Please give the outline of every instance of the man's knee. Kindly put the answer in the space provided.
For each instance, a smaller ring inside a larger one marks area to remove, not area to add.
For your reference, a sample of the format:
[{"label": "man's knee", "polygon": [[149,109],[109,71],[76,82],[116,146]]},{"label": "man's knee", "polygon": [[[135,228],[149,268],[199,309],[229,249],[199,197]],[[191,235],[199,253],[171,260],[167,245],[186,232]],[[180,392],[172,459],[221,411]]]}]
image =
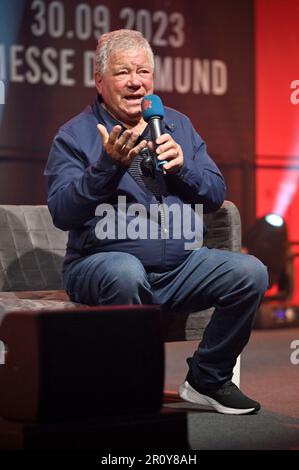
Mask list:
[{"label": "man's knee", "polygon": [[66,289],[73,301],[84,303],[91,305],[134,304],[146,303],[150,304],[152,301],[152,295],[150,285],[144,268],[140,261],[132,255],[126,253],[116,252],[103,253],[103,252],[91,256],[83,260],[77,265],[65,277],[65,281]]},{"label": "man's knee", "polygon": [[[97,274],[99,275],[97,290],[99,295],[97,302],[101,304],[109,303],[114,304],[137,304],[152,303],[152,294],[150,285],[144,268],[141,262],[135,256],[124,253],[109,253],[105,267],[105,271]],[[101,265],[101,270],[104,268]]]},{"label": "man's knee", "polygon": [[235,272],[235,277],[236,281],[239,279],[243,279],[253,291],[263,294],[267,290],[268,286],[268,276],[267,267],[257,258],[251,255],[242,255],[239,261],[236,265]]},{"label": "man's knee", "polygon": [[139,260],[134,256],[129,254],[123,253],[111,254],[107,261],[106,272],[104,278],[106,282],[115,284],[119,288],[124,289],[133,290],[144,284],[148,285],[148,282],[145,270],[143,266]]}]

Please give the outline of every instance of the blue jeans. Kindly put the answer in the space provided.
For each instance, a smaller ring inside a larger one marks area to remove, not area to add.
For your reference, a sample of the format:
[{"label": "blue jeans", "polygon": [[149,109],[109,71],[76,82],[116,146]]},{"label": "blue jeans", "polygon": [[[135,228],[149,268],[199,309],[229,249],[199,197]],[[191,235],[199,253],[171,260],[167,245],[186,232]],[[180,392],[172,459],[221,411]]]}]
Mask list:
[{"label": "blue jeans", "polygon": [[212,307],[216,308],[205,331],[201,342],[192,359],[191,368],[194,380],[202,387],[220,385],[232,378],[232,371],[237,358],[249,340],[254,317],[268,285],[268,277],[266,267],[257,259],[250,255],[203,247],[201,249],[192,251],[186,260],[179,266],[169,271],[161,273],[147,272],[141,263],[135,256],[120,252],[101,252],[76,261],[69,266],[64,275],[65,288],[73,301],[91,305],[150,304],[159,304],[162,311],[197,311]]}]

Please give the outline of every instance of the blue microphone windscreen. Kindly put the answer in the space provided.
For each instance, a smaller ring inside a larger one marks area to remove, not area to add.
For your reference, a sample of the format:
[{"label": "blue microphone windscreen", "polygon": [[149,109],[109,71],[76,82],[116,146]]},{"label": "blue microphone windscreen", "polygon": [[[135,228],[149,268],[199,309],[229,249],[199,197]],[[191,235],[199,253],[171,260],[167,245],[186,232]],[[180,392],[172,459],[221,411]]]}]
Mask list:
[{"label": "blue microphone windscreen", "polygon": [[164,118],[164,110],[162,102],[159,96],[154,94],[150,94],[152,95],[147,95],[142,99],[141,106],[143,119],[147,122],[151,119],[155,117],[162,118],[160,119]]}]

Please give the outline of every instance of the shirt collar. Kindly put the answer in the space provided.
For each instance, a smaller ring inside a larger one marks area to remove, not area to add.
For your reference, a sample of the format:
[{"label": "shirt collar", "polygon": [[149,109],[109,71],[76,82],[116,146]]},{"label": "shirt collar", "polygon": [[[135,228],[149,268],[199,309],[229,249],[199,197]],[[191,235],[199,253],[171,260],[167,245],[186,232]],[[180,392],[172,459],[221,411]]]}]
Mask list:
[{"label": "shirt collar", "polygon": [[104,123],[107,128],[108,132],[110,132],[115,125],[120,125],[124,130],[125,126],[122,123],[112,116],[105,108],[102,103],[102,100],[100,95],[98,94],[92,106],[94,114],[95,114],[98,120]]}]

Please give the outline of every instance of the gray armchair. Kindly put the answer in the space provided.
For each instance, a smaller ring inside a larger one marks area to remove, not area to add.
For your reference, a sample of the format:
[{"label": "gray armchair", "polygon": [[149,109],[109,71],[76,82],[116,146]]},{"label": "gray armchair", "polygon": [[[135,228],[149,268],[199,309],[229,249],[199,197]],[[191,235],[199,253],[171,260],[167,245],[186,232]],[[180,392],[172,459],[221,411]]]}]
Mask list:
[{"label": "gray armchair", "polygon": [[[77,304],[70,302],[67,295],[62,289],[61,266],[66,246],[67,234],[54,227],[47,206],[0,205],[0,322],[7,313],[18,310],[43,310],[67,308],[76,308]],[[229,201],[225,201],[221,208],[215,212],[204,216],[208,230],[204,242],[205,246],[235,251],[240,250],[241,240],[241,228],[239,212],[235,205]],[[177,314],[165,315],[163,321],[163,329],[165,341],[200,340],[214,309],[209,309],[191,314],[181,312]]]},{"label": "gray armchair", "polygon": [[[191,340],[200,340],[213,312],[213,308],[193,313],[179,312],[160,313],[157,307],[96,307],[92,308],[71,302],[62,287],[61,267],[68,234],[54,227],[47,206],[1,205],[0,213],[0,364],[7,364],[0,371],[2,394],[0,414],[6,418],[34,420],[44,417],[58,418],[78,415],[78,400],[81,404],[80,411],[83,417],[94,417],[95,410],[100,417],[104,412],[120,414],[126,412],[159,411],[162,401],[164,358],[163,342]],[[235,251],[240,249],[241,233],[239,212],[233,203],[225,201],[222,207],[214,213],[204,216],[209,231],[204,241],[206,246]],[[128,384],[124,389],[130,391],[115,410],[115,398],[105,395],[101,377],[111,374],[115,351],[119,350],[120,340],[124,345],[120,349],[126,349],[127,366],[123,370],[123,383]],[[239,360],[234,369],[233,381],[238,385],[240,366]],[[176,399],[175,393],[164,390],[164,398]],[[77,349],[79,337],[84,343],[84,347]],[[80,358],[82,364],[80,369],[77,362]],[[94,393],[92,400],[90,396],[91,389]],[[103,412],[102,400],[106,405]],[[144,393],[140,395],[140,386]]]}]

